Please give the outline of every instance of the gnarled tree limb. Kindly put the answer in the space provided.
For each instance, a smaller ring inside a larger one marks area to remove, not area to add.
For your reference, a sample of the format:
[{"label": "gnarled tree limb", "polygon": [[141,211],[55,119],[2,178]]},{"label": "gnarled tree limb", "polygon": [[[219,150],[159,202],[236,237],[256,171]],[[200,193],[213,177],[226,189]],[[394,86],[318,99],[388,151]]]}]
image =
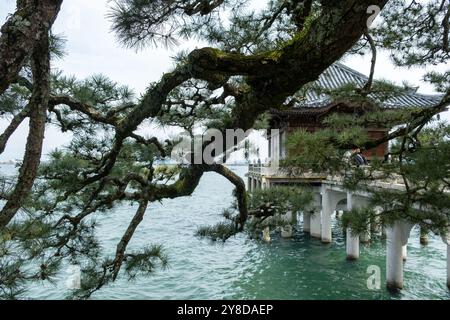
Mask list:
[{"label": "gnarled tree limb", "polygon": [[38,1],[32,0],[23,0],[18,2],[18,6],[16,11],[1,28],[0,47],[0,95],[4,92],[15,79],[26,61],[31,56],[32,52],[31,48],[35,47],[36,43],[47,36],[48,31],[52,25],[60,9],[62,0],[42,0]]},{"label": "gnarled tree limb", "polygon": [[7,202],[0,212],[0,228],[5,227],[13,218],[29,194],[37,174],[38,167],[40,163],[46,120],[49,96],[50,92],[50,82],[49,80],[50,66],[49,39],[48,28],[34,48],[32,56],[32,69],[34,81],[33,90],[29,105],[30,109],[30,116],[29,130],[23,162],[19,172],[18,181]]}]

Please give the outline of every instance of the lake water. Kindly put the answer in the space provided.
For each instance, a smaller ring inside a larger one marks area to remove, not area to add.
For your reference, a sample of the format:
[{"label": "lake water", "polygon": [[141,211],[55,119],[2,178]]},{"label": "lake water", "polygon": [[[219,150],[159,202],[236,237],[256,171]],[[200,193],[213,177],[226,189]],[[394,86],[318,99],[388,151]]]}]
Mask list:
[{"label": "lake water", "polygon": [[[195,232],[198,226],[214,224],[221,220],[221,211],[232,203],[232,186],[228,181],[214,173],[207,173],[191,197],[181,198],[151,205],[128,248],[138,248],[148,244],[163,244],[170,259],[169,269],[158,271],[153,275],[130,282],[122,279],[93,295],[92,299],[450,299],[450,293],[446,286],[446,247],[440,238],[430,236],[430,245],[421,247],[417,230],[413,229],[408,245],[408,258],[405,265],[405,287],[400,294],[391,295],[385,288],[385,243],[379,239],[367,245],[361,245],[361,258],[354,262],[346,261],[344,237],[338,221],[333,221],[333,244],[325,245],[303,233],[300,222],[292,239],[281,239],[275,235],[272,242],[268,244],[248,239],[245,235],[239,235],[223,244],[196,237]],[[99,235],[107,252],[112,254],[135,211],[135,207],[123,207],[98,219],[101,223]],[[25,296],[40,299],[62,299],[67,291],[63,277],[54,285],[40,283],[32,286]],[[382,289],[372,291],[367,288],[367,268],[372,265],[381,267]],[[245,175],[247,167],[236,167],[232,169],[241,176]]]}]

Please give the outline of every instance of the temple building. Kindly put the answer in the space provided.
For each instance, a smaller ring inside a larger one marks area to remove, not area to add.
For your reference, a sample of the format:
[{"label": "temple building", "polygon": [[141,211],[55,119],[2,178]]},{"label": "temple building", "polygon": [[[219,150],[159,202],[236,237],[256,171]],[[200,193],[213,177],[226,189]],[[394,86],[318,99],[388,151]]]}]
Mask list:
[{"label": "temple building", "polygon": [[[267,136],[269,147],[269,158],[271,162],[278,163],[278,161],[286,156],[285,142],[289,133],[302,128],[310,132],[325,128],[323,120],[334,113],[345,114],[358,114],[362,113],[360,105],[352,105],[351,103],[343,101],[333,101],[331,97],[325,94],[319,94],[314,90],[308,90],[303,101],[286,110],[271,110],[270,115],[270,129],[279,129],[279,133],[275,136]],[[311,87],[318,87],[327,91],[334,90],[353,83],[362,88],[367,81],[368,77],[340,63],[336,63],[328,68]],[[379,99],[375,96],[369,96],[379,103],[384,109],[393,109],[411,107],[427,108],[437,105],[442,99],[442,95],[427,95],[416,93],[417,88],[407,90],[403,93],[383,100]],[[374,157],[383,158],[388,150],[388,142],[371,150],[367,150],[363,152],[367,159],[372,159]],[[368,133],[368,137],[372,139],[377,139],[381,138],[389,132],[391,128],[366,128]]]},{"label": "temple building", "polygon": [[[267,185],[285,183],[295,183],[304,181],[304,177],[285,177],[277,169],[280,160],[286,157],[286,140],[290,133],[301,128],[311,132],[325,128],[324,120],[333,113],[346,114],[357,114],[363,112],[361,106],[344,101],[336,101],[326,94],[317,93],[318,90],[311,89],[306,91],[304,99],[291,107],[283,110],[271,110],[269,121],[270,127],[267,134],[269,155],[268,163],[260,165],[250,165],[248,177],[250,190]],[[355,84],[359,87],[363,87],[368,80],[367,76],[340,63],[335,63],[326,70],[310,87],[320,89],[327,92],[341,88],[346,85]],[[428,108],[437,105],[442,99],[442,95],[427,95],[418,93],[416,87],[405,90],[400,90],[399,94],[381,98],[374,95],[368,95],[372,100],[376,101],[377,105],[385,109],[393,109],[413,107]],[[369,161],[375,157],[383,159],[388,151],[388,142],[370,150],[364,150],[364,155]],[[380,138],[387,134],[392,128],[377,128],[366,128],[369,138],[374,139]]]},{"label": "temple building", "polygon": [[[345,100],[337,101],[324,94],[319,95],[312,91],[306,91],[306,98],[292,107],[281,110],[272,110],[270,116],[270,129],[275,129],[268,138],[270,164],[249,165],[248,182],[248,190],[252,191],[258,188],[265,189],[277,185],[286,185],[299,184],[308,186],[312,194],[312,203],[309,209],[294,213],[289,211],[279,217],[286,223],[279,228],[281,237],[288,238],[293,237],[293,227],[300,222],[298,218],[301,214],[301,231],[327,244],[332,243],[332,215],[339,219],[341,212],[369,207],[374,190],[390,190],[396,192],[407,190],[402,177],[393,176],[386,179],[376,179],[368,183],[368,188],[358,188],[354,190],[348,190],[341,175],[309,172],[298,172],[280,169],[278,161],[286,156],[286,142],[290,133],[301,128],[310,132],[314,132],[326,128],[325,118],[335,113],[357,115],[373,108],[385,110],[411,107],[422,108],[429,108],[439,104],[443,96],[418,94],[416,89],[409,90],[400,90],[389,99],[380,99],[376,96],[370,96],[370,100],[365,99],[360,102]],[[360,243],[370,243],[373,235],[386,236],[386,286],[392,289],[402,289],[404,280],[403,268],[407,255],[408,238],[414,225],[410,220],[398,219],[394,223],[378,228],[377,224],[367,220],[366,230],[358,234],[352,231],[351,226],[346,228],[345,248],[347,260],[357,260],[360,256]],[[337,62],[326,70],[313,86],[325,89],[316,92],[330,92],[350,83],[357,84],[361,89],[368,80],[366,76]],[[382,144],[372,150],[364,151],[369,160],[375,157],[382,158],[388,151],[388,144]],[[382,128],[365,127],[370,138],[377,139],[387,134],[392,128],[386,126]],[[450,236],[442,236],[447,248],[447,284],[450,289]],[[270,226],[266,226],[261,237],[265,241],[270,241]],[[381,212],[384,208],[376,207],[372,209]],[[419,205],[418,210],[427,210]]]}]

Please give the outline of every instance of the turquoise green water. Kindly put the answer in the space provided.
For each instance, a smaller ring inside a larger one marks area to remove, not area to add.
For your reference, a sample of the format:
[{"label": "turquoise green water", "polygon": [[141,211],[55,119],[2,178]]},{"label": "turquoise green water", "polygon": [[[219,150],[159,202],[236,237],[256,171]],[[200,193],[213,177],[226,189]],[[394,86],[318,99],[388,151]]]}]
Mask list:
[{"label": "turquoise green water", "polygon": [[[271,243],[267,244],[250,240],[242,234],[223,244],[197,238],[193,235],[199,225],[213,224],[221,220],[220,214],[222,209],[228,207],[232,200],[232,186],[223,178],[212,173],[205,175],[192,197],[183,198],[152,205],[148,210],[130,245],[131,249],[151,243],[163,244],[170,259],[169,270],[159,271],[150,277],[140,278],[132,282],[121,280],[95,294],[93,299],[450,299],[450,294],[445,284],[446,276],[446,247],[440,239],[431,237],[429,246],[423,247],[419,244],[418,231],[413,229],[408,248],[408,259],[405,266],[405,287],[400,294],[392,295],[384,289],[385,273],[385,243],[377,240],[368,245],[361,245],[361,259],[352,263],[345,260],[345,245],[343,235],[338,221],[333,222],[333,244],[324,245],[302,233],[300,222],[292,239],[281,239],[274,235]],[[112,253],[134,212],[132,207],[125,207],[98,218],[101,223],[99,235],[107,252]],[[62,275],[56,285],[38,284],[29,289],[26,297],[46,299],[62,299],[67,291]],[[367,287],[367,268],[370,264],[381,267],[381,290],[370,291]],[[233,169],[243,176],[247,168],[239,167]]]}]

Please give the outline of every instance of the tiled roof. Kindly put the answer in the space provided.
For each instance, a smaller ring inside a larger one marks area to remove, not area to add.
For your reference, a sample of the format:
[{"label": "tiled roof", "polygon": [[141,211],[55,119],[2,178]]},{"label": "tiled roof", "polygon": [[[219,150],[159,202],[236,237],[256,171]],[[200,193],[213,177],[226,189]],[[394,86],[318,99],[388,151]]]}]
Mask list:
[{"label": "tiled roof", "polygon": [[[331,90],[336,89],[344,85],[353,83],[361,87],[367,82],[368,77],[357,71],[337,62],[324,71],[314,85],[327,90]],[[438,104],[442,100],[442,95],[430,95],[420,94],[411,90],[382,102],[384,107],[393,108],[416,107],[431,107]],[[330,97],[324,94],[319,95],[313,90],[308,90],[306,94],[306,102],[296,105],[296,107],[322,107],[328,105],[331,101]],[[374,99],[377,100],[377,96],[370,96]]]},{"label": "tiled roof", "polygon": [[[331,113],[336,111],[342,113],[350,113],[354,115],[358,113],[360,114],[366,112],[362,109],[360,104],[351,105],[353,104],[350,102],[342,102],[332,102],[325,106],[318,106],[312,107],[307,105],[300,107],[287,109],[283,110],[271,109],[271,114],[279,116],[288,117],[284,119],[294,119],[297,121],[299,121],[312,124],[316,122],[320,122],[323,118]],[[375,106],[368,104],[365,105],[366,111],[369,108]]]}]

